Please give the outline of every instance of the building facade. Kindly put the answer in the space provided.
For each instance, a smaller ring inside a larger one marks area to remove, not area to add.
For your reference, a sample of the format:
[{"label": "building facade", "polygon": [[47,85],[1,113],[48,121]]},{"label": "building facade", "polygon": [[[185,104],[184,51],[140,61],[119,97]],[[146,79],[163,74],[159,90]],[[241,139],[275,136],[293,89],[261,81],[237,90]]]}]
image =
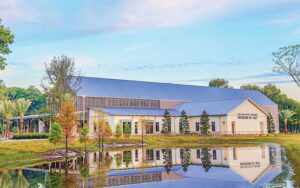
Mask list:
[{"label": "building facade", "polygon": [[[131,134],[160,134],[162,127],[162,121],[165,110],[169,112],[171,116],[171,123],[170,127],[171,133],[179,133],[179,124],[180,114],[184,109],[189,117],[190,131],[196,133],[200,131],[200,117],[203,111],[207,112],[209,116],[211,128],[211,133],[216,134],[267,134],[267,117],[270,113],[275,121],[275,129],[278,133],[278,109],[277,105],[261,93],[257,91],[219,88],[161,83],[122,80],[82,77],[81,88],[76,99],[76,106],[81,121],[89,124],[90,132],[92,135],[94,130],[94,123],[99,117],[99,112],[104,112],[108,123],[114,132],[118,123],[122,126],[128,124],[131,128]],[[147,124],[142,127],[141,120],[145,120]]]}]

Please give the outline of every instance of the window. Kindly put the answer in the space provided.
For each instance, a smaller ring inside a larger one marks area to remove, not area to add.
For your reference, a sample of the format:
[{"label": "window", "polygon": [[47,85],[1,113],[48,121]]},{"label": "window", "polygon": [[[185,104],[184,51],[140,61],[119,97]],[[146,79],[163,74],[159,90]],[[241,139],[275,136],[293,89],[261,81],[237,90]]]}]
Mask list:
[{"label": "window", "polygon": [[201,157],[201,153],[200,149],[197,149],[196,151],[197,155],[197,159],[200,159]]},{"label": "window", "polygon": [[136,148],[135,153],[135,161],[138,161],[138,150]]},{"label": "window", "polygon": [[217,154],[216,150],[212,150],[213,154],[213,160],[216,160],[217,158]]},{"label": "window", "polygon": [[160,126],[158,121],[157,123],[156,121],[156,132],[159,132],[159,126]]},{"label": "window", "polygon": [[201,123],[197,122],[195,124],[196,128],[195,126],[196,131],[200,131],[200,124]]},{"label": "window", "polygon": [[148,121],[145,123],[146,133],[147,134],[153,134],[153,122],[152,121]]},{"label": "window", "polygon": [[154,159],[154,150],[152,149],[146,149],[146,160],[149,161],[153,161]]},{"label": "window", "polygon": [[156,150],[156,160],[160,160],[160,150]]},{"label": "window", "polygon": [[212,130],[213,131],[217,130],[215,128],[215,122],[211,122]]},{"label": "window", "polygon": [[138,134],[138,122],[135,122],[135,128],[134,126],[135,134]]},{"label": "window", "polygon": [[130,134],[131,132],[131,122],[129,121],[124,121],[122,122],[123,128],[123,133],[125,129],[125,126],[127,123],[130,128]]},{"label": "window", "polygon": [[237,152],[235,146],[233,149],[233,156],[234,160],[237,160]]}]

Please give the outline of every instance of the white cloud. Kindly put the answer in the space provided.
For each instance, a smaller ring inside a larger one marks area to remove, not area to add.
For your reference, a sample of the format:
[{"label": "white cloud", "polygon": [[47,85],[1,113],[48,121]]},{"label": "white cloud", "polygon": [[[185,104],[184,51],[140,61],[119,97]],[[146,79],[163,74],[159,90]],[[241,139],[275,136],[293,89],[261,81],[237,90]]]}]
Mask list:
[{"label": "white cloud", "polygon": [[280,17],[268,20],[264,22],[263,23],[263,24],[270,25],[282,25],[294,23],[299,23],[300,21],[300,12],[295,12],[293,13],[287,14]]},{"label": "white cloud", "polygon": [[123,29],[155,27],[168,27],[184,25],[192,22],[210,19],[226,15],[249,10],[254,10],[257,8],[271,8],[275,6],[279,7],[282,5],[286,5],[291,6],[295,3],[300,3],[296,0],[262,0],[258,1],[248,0],[211,0],[209,1],[203,0],[131,0],[125,0],[121,1],[118,1],[114,4],[99,8],[96,4],[91,4],[85,7],[81,15],[86,22],[96,31],[101,27],[101,29],[105,28],[114,29]]},{"label": "white cloud", "polygon": [[27,22],[35,20],[37,17],[37,11],[34,10],[28,7],[24,1],[20,0],[1,0],[0,7],[0,17],[4,22],[8,21],[9,22]]}]

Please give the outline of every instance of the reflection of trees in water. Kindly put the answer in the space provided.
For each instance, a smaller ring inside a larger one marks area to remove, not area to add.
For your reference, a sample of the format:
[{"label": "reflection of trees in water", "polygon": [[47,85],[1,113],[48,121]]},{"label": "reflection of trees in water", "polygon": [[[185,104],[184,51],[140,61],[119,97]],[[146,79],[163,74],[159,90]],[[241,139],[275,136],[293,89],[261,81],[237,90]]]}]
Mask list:
[{"label": "reflection of trees in water", "polygon": [[115,154],[114,158],[115,156],[116,165],[117,169],[118,167],[119,169],[122,164],[122,154],[120,153],[119,153]]},{"label": "reflection of trees in water", "polygon": [[49,172],[48,177],[46,181],[46,187],[49,188],[57,188],[62,187],[63,178],[64,178],[62,173],[56,172]]},{"label": "reflection of trees in water", "polygon": [[123,154],[123,160],[125,164],[126,168],[128,168],[130,163],[131,163],[132,160],[131,155],[131,151],[124,151]]},{"label": "reflection of trees in water", "polygon": [[186,171],[187,173],[188,168],[191,163],[191,150],[189,149],[180,149],[180,155],[181,161],[181,165],[185,173]]},{"label": "reflection of trees in water", "polygon": [[0,187],[7,188],[12,187],[12,183],[11,178],[12,178],[9,172],[7,171],[3,171],[0,176]]},{"label": "reflection of trees in water", "polygon": [[211,167],[211,160],[212,156],[210,152],[212,150],[208,148],[202,148],[201,151],[201,157],[202,165],[206,173],[207,172],[208,172]]},{"label": "reflection of trees in water", "polygon": [[67,157],[66,156],[65,163],[65,176],[63,177],[62,186],[60,187],[68,188],[72,188],[76,187],[76,179],[75,175],[71,174],[69,174],[69,162]]},{"label": "reflection of trees in water", "polygon": [[16,174],[14,175],[13,176],[13,183],[15,188],[25,188],[29,187],[29,183],[28,182],[24,176],[22,170],[23,169],[18,169]]},{"label": "reflection of trees in water", "polygon": [[105,181],[108,173],[111,167],[112,162],[112,158],[108,153],[104,154],[103,152],[99,152],[99,156],[97,169],[97,173],[98,177],[96,183],[96,187],[104,187],[105,185]]},{"label": "reflection of trees in water", "polygon": [[85,157],[81,164],[79,164],[79,169],[80,177],[82,178],[84,185],[86,184],[86,180],[90,177],[90,173],[89,168],[90,170],[90,164],[88,163],[88,159],[87,152],[85,156]]},{"label": "reflection of trees in water", "polygon": [[168,174],[171,170],[172,166],[172,150],[170,149],[162,149],[163,157],[164,160],[163,163],[165,166],[166,171]]},{"label": "reflection of trees in water", "polygon": [[29,186],[29,184],[26,178],[24,177],[22,169],[18,169],[18,170],[11,173],[8,171],[3,171],[0,176],[0,187],[3,188],[28,188]]}]

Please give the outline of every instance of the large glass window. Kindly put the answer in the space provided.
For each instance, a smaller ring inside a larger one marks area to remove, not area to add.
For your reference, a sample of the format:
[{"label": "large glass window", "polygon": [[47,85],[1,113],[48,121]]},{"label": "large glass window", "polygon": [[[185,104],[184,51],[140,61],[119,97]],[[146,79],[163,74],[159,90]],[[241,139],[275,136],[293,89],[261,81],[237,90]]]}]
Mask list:
[{"label": "large glass window", "polygon": [[213,160],[216,160],[217,158],[217,154],[216,150],[212,150],[213,156]]},{"label": "large glass window", "polygon": [[212,130],[213,131],[215,131],[216,130],[215,123],[216,122],[211,122]]},{"label": "large glass window", "polygon": [[199,149],[196,150],[197,159],[200,159],[201,157],[201,150]]},{"label": "large glass window", "polygon": [[153,122],[152,121],[148,121],[145,123],[146,133],[147,134],[153,134]]},{"label": "large glass window", "polygon": [[161,131],[159,129],[160,125],[159,122],[157,122],[155,123],[156,127],[156,132],[157,132]]}]

